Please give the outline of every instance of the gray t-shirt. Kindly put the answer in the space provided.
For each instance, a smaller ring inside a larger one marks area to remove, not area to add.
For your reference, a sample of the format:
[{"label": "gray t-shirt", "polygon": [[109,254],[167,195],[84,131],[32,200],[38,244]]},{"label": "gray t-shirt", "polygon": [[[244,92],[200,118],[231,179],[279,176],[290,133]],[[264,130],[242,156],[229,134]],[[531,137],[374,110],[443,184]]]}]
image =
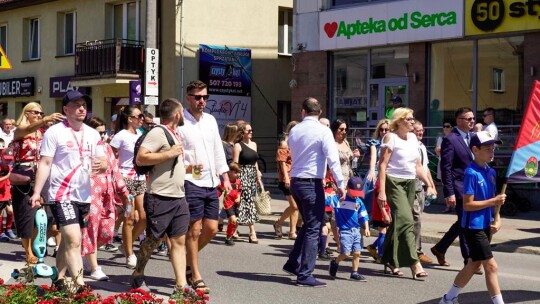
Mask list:
[{"label": "gray t-shirt", "polygon": [[[179,158],[175,167],[173,176],[171,179],[170,174],[173,164],[174,159],[170,159],[164,162],[155,165],[149,173],[149,177],[147,181],[147,193],[170,197],[179,198],[183,198],[185,195],[184,185],[185,171],[184,163],[180,156]],[[171,149],[163,129],[158,127],[155,127],[148,132],[141,145],[143,147],[151,152],[164,152]],[[176,144],[179,143],[178,138],[167,129],[166,132],[170,132],[174,139]]]}]

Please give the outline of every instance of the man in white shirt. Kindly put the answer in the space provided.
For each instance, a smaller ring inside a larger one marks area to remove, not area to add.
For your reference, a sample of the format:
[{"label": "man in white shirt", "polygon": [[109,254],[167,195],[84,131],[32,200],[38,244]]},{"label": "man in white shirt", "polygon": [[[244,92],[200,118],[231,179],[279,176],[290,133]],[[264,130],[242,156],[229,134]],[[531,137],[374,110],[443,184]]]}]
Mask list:
[{"label": "man in white shirt", "polygon": [[105,155],[103,143],[99,134],[96,130],[84,124],[87,112],[87,104],[91,102],[90,97],[77,91],[69,91],[63,99],[63,108],[66,118],[63,122],[51,126],[44,135],[40,151],[41,157],[37,172],[33,194],[30,199],[33,208],[40,208],[40,194],[47,180],[49,180],[48,200],[51,204],[51,211],[60,229],[62,240],[56,256],[56,262],[58,270],[58,278],[53,284],[60,290],[66,290],[65,274],[68,269],[77,287],[77,292],[82,292],[84,288],[84,282],[79,274],[82,270],[81,244],[81,228],[86,227],[85,217],[89,210],[91,201],[91,189],[90,174],[98,172],[105,172],[107,168],[107,161]]},{"label": "man in white shirt", "polygon": [[217,194],[217,187],[221,182],[220,177],[224,180],[226,191],[232,191],[227,173],[229,169],[226,160],[216,120],[212,115],[204,112],[208,98],[207,85],[201,81],[197,80],[189,83],[186,89],[186,107],[184,111],[184,125],[177,128],[182,140],[184,151],[184,164],[186,168],[185,187],[186,199],[188,203],[190,212],[190,226],[186,238],[187,260],[188,267],[187,276],[188,282],[192,283],[193,288],[208,293],[209,289],[203,280],[199,270],[198,252],[204,248],[217,233],[219,212],[219,200]]},{"label": "man in white shirt", "polygon": [[304,221],[287,261],[283,267],[283,271],[289,274],[297,276],[297,286],[325,287],[326,283],[316,280],[312,274],[316,263],[318,242],[324,217],[325,199],[323,187],[323,182],[326,172],[327,164],[332,171],[338,187],[338,195],[342,201],[345,197],[345,187],[342,174],[337,147],[331,131],[317,120],[322,112],[320,103],[315,99],[310,97],[305,99],[302,105],[302,117],[303,121],[293,128],[289,135],[288,143],[291,153],[292,162],[291,175],[291,191]]},{"label": "man in white shirt", "polygon": [[494,121],[495,119],[495,112],[494,108],[489,108],[485,109],[483,113],[483,117],[484,125],[483,130],[488,132],[495,140],[498,140],[498,130],[496,125]]},{"label": "man in white shirt", "polygon": [[[421,263],[431,263],[434,261],[422,251],[421,238],[421,215],[424,209],[424,204],[426,199],[425,194],[425,185],[417,176],[416,181],[416,190],[413,208],[414,231],[418,258]],[[414,128],[413,132],[417,137],[419,144],[419,150],[422,165],[431,184],[431,185],[435,186],[428,166],[429,161],[426,147],[422,142],[424,131],[423,125],[420,121],[416,120],[414,124]]]},{"label": "man in white shirt", "polygon": [[13,120],[9,118],[5,118],[2,123],[2,128],[0,131],[0,138],[4,140],[4,148],[9,146],[14,137],[14,132],[15,128],[13,128]]}]

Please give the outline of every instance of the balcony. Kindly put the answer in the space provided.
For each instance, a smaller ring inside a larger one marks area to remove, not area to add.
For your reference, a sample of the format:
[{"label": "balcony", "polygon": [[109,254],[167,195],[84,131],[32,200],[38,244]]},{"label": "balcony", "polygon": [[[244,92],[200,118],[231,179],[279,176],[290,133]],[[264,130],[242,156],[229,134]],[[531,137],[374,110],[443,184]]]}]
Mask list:
[{"label": "balcony", "polygon": [[100,40],[90,41],[76,44],[75,57],[75,80],[104,78],[141,79],[144,71],[144,43],[139,41],[120,39],[109,39],[107,40]]}]

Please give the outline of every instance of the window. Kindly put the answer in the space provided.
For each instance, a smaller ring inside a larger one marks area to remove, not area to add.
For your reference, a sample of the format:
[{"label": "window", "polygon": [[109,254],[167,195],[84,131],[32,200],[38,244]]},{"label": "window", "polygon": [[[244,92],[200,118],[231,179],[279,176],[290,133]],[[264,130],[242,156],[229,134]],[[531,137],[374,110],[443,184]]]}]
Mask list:
[{"label": "window", "polygon": [[7,54],[7,25],[0,25],[0,45]]},{"label": "window", "polygon": [[140,20],[139,15],[140,8],[139,6],[139,2],[129,2],[125,3],[114,5],[113,10],[113,37],[116,38],[132,40],[139,40],[139,24]]},{"label": "window", "polygon": [[293,36],[292,29],[293,31],[293,23],[292,10],[288,9],[279,9],[278,26],[278,54],[292,54],[293,46],[292,36]]},{"label": "window", "polygon": [[356,4],[372,2],[387,1],[397,1],[395,0],[330,0],[331,6],[337,6],[352,5]]},{"label": "window", "polygon": [[76,16],[75,12],[71,12],[63,14],[63,22],[64,28],[63,26],[64,31],[63,36],[63,55],[70,55],[74,54],[75,49],[76,35]]},{"label": "window", "polygon": [[491,90],[495,92],[504,92],[504,70],[500,68],[493,68],[492,71],[492,85]]},{"label": "window", "polygon": [[28,25],[29,30],[28,35],[28,59],[32,60],[33,59],[39,59],[40,57],[40,36],[39,19],[29,19],[28,22],[29,27]]}]

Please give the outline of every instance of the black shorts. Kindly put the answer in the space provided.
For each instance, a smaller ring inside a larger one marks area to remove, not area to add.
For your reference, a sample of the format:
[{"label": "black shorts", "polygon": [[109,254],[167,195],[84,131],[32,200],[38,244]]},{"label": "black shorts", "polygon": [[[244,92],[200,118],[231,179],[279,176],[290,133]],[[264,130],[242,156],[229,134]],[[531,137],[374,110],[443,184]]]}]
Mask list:
[{"label": "black shorts", "polygon": [[487,260],[493,258],[490,243],[490,235],[491,233],[489,228],[484,229],[464,229],[464,233],[467,244],[469,248],[469,254],[472,261],[482,261]]},{"label": "black shorts", "polygon": [[291,195],[290,188],[288,190],[285,186],[285,183],[283,182],[279,182],[278,185],[278,189],[282,191],[285,196]]},{"label": "black shorts", "polygon": [[193,222],[204,218],[214,220],[218,220],[219,216],[219,199],[217,193],[217,189],[214,187],[200,187],[186,180],[184,186],[186,195],[185,197],[188,203],[189,207],[190,221]]},{"label": "black shorts", "polygon": [[323,222],[324,224],[329,223],[333,222],[332,221],[333,216],[333,212],[331,211],[325,211]]},{"label": "black shorts", "polygon": [[146,213],[146,231],[147,235],[151,234],[158,239],[162,238],[165,233],[170,237],[175,237],[184,235],[187,233],[190,221],[190,217],[188,205],[185,198],[179,198],[167,197],[154,194],[145,193],[144,198],[144,209]]},{"label": "black shorts", "polygon": [[9,201],[0,201],[0,212],[2,212],[2,210],[8,206],[11,206],[11,200],[7,200]]},{"label": "black shorts", "polygon": [[90,203],[86,203],[71,201],[69,202],[51,202],[50,206],[52,214],[58,227],[58,228],[69,225],[74,224],[79,224],[80,228],[85,228],[87,225],[87,221],[86,217],[89,211],[90,207]]},{"label": "black shorts", "polygon": [[373,220],[371,223],[374,228],[386,228],[390,226],[390,224],[389,223],[385,223],[384,221]]}]

